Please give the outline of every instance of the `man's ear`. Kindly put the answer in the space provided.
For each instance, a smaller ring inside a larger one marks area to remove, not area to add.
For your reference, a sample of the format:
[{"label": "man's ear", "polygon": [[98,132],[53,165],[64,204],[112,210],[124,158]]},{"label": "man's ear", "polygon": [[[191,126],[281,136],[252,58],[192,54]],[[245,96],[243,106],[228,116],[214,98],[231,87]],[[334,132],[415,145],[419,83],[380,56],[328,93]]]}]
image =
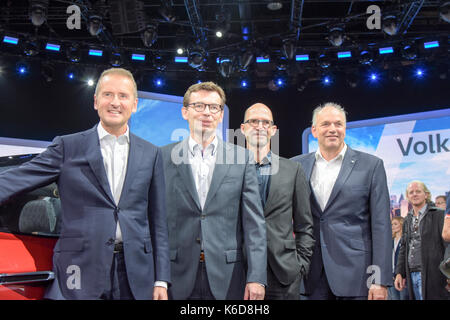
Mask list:
[{"label": "man's ear", "polygon": [[317,138],[317,132],[315,127],[314,124],[311,128],[311,132],[314,138]]},{"label": "man's ear", "polygon": [[95,94],[94,97],[94,109],[97,110],[97,98]]}]

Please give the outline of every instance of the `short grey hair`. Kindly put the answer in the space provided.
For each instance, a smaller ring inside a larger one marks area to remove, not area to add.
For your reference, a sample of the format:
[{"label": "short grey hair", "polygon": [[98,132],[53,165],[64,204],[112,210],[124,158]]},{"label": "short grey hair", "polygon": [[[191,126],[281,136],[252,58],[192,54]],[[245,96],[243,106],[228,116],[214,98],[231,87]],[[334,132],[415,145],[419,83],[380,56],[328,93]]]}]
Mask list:
[{"label": "short grey hair", "polygon": [[111,74],[115,74],[124,76],[130,79],[133,85],[133,92],[136,99],[137,97],[137,85],[131,72],[130,71],[123,68],[110,68],[105,70],[104,70],[100,76],[97,82],[94,95],[95,94],[97,96],[100,85],[101,80],[106,76]]},{"label": "short grey hair", "polygon": [[312,123],[313,126],[316,126],[316,122],[317,116],[323,109],[327,107],[331,107],[334,108],[340,112],[341,112],[344,117],[345,124],[346,122],[346,112],[342,106],[336,103],[332,102],[327,102],[318,106],[313,110]]}]

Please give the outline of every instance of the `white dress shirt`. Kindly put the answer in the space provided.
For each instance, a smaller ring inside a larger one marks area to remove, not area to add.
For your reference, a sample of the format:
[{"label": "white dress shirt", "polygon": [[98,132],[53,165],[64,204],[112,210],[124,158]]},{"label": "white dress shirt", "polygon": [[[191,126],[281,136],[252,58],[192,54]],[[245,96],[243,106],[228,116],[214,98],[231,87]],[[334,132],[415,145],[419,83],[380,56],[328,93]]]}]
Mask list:
[{"label": "white dress shirt", "polygon": [[[129,150],[129,130],[128,125],[125,134],[118,137],[112,135],[105,130],[100,123],[97,127],[100,143],[100,147],[108,180],[115,203],[118,205],[120,198],[126,174]],[[117,220],[116,237],[115,242],[118,243],[123,241],[119,223]]]},{"label": "white dress shirt", "polygon": [[[123,135],[117,137],[105,131],[100,122],[97,127],[100,143],[100,147],[104,165],[108,180],[115,203],[118,205],[123,187],[126,174],[129,151],[129,126]],[[119,221],[117,222],[115,243],[123,242]],[[168,286],[166,282],[162,281],[155,281],[154,286],[159,286],[167,289]]]},{"label": "white dress shirt", "polygon": [[204,150],[202,145],[198,144],[190,135],[188,141],[189,149],[189,163],[191,164],[191,168],[197,192],[202,209],[203,209],[207,196],[210,186],[216,161],[217,147],[218,141],[217,136]]},{"label": "white dress shirt", "polygon": [[344,147],[338,155],[333,159],[329,161],[325,160],[321,154],[319,149],[316,151],[315,156],[316,160],[312,171],[311,180],[311,185],[315,196],[322,211],[323,211],[326,206],[339,173],[341,168],[344,156],[347,150],[347,147],[345,143]]}]

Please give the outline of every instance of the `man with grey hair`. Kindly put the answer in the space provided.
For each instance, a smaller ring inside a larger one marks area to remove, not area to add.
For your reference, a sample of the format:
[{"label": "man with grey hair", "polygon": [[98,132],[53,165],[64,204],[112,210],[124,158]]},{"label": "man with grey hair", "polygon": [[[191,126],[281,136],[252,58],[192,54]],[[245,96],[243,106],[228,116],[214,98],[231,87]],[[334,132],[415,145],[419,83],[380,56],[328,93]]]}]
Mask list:
[{"label": "man with grey hair", "polygon": [[314,237],[316,241],[309,274],[303,284],[302,295],[308,299],[319,300],[354,299],[352,300],[375,299],[383,300],[387,298],[387,286],[392,285],[391,259],[392,248],[390,214],[390,203],[385,172],[382,160],[372,155],[354,150],[345,144],[346,124],[345,110],[337,103],[325,103],[314,110],[313,115],[312,134],[318,140],[319,150],[305,155],[296,156],[292,159],[301,163],[312,190],[310,200],[314,223]]},{"label": "man with grey hair", "polygon": [[[53,265],[55,279],[48,288],[45,297],[51,299],[168,299],[167,288],[170,278],[170,268],[168,238],[165,204],[165,185],[161,152],[158,147],[130,133],[128,123],[132,113],[136,112],[138,102],[136,84],[131,73],[124,69],[112,68],[103,72],[98,82],[94,97],[94,107],[101,121],[92,128],[82,132],[55,138],[52,144],[38,156],[23,165],[0,174],[0,203],[17,194],[53,182],[57,183],[62,206],[60,236],[54,248]],[[78,281],[71,283],[75,275]]]}]

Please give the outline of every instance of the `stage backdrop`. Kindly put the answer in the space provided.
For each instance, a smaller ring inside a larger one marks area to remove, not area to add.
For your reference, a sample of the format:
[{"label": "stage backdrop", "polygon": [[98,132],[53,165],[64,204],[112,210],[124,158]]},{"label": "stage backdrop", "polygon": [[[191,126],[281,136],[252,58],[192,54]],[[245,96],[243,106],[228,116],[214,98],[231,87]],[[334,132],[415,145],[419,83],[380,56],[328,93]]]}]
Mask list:
[{"label": "stage backdrop", "polygon": [[[181,115],[181,108],[183,105],[183,97],[156,93],[139,91],[138,93],[139,101],[136,113],[133,114],[129,122],[131,132],[144,139],[158,146],[163,146],[167,144],[181,140],[189,136],[189,128],[188,123]],[[42,141],[22,139],[6,138],[0,137],[0,157],[34,153],[41,153],[50,143],[50,141]],[[223,121],[217,128],[217,135],[226,141],[226,130],[228,129],[229,117],[229,111],[228,106],[224,105],[224,112]]]},{"label": "stage backdrop", "polygon": [[[421,180],[426,184],[432,194],[432,200],[438,195],[444,195],[450,188],[450,108],[442,110],[352,122],[348,122],[345,141],[352,148],[378,156],[384,161],[391,200],[391,214],[405,216],[408,210],[408,203],[405,197],[405,190],[408,182],[415,180]],[[311,127],[303,131],[303,153],[317,151],[318,143],[311,133]]]}]

